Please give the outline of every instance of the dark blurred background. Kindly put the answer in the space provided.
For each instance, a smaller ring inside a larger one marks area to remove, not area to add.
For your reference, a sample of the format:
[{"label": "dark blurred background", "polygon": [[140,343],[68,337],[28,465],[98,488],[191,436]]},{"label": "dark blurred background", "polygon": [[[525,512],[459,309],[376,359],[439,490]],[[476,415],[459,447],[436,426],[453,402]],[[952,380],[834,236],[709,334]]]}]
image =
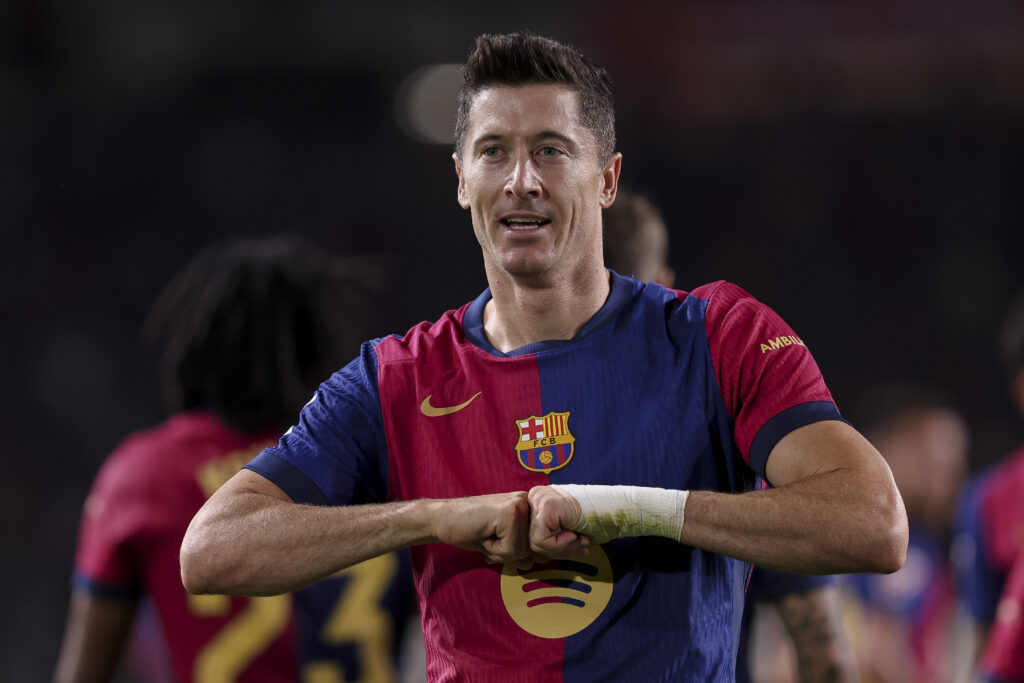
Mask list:
[{"label": "dark blurred background", "polygon": [[338,254],[384,262],[390,284],[371,335],[400,331],[473,298],[486,284],[468,216],[457,206],[450,147],[429,143],[429,101],[441,98],[444,138],[454,112],[445,71],[422,68],[463,60],[478,32],[528,29],[573,43],[610,71],[616,85],[624,184],[659,203],[672,230],[671,257],[683,290],[716,279],[733,280],[780,312],[811,347],[841,408],[858,406],[892,380],[924,381],[954,393],[973,431],[972,468],[992,461],[1024,437],[1003,382],[994,342],[999,320],[1013,293],[1024,286],[1024,4],[995,1],[841,2],[521,2],[498,9],[416,2],[314,2],[9,0],[0,6],[0,224],[4,433],[8,439],[2,488],[4,534],[0,681],[36,681],[48,678],[59,645],[81,504],[100,462],[127,432],[152,425],[164,416],[153,351],[139,337],[144,314],[161,285],[198,249],[224,236],[295,232]]}]

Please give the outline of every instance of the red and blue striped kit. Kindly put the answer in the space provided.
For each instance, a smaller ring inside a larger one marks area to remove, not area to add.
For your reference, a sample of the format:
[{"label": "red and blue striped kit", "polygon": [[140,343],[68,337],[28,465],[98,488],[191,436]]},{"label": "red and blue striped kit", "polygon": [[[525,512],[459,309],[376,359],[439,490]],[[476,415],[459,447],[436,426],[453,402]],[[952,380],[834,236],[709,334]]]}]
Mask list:
[{"label": "red and blue striped kit", "polygon": [[[327,380],[279,445],[265,451],[247,466],[269,478],[298,502],[339,505],[425,498],[447,498],[520,490],[547,483],[608,484],[741,492],[751,489],[775,443],[792,430],[818,420],[841,419],[806,344],[771,310],[734,285],[720,281],[686,293],[612,274],[612,290],[603,308],[570,340],[544,341],[502,354],[485,339],[482,314],[491,292],[429,324],[365,344],[361,356]],[[747,564],[664,538],[625,538],[594,547],[589,555],[574,562],[551,562],[525,570],[487,565],[480,554],[438,543],[413,547],[412,556],[427,645],[428,675],[434,681],[732,680]]]},{"label": "red and blue striped kit", "polygon": [[1021,531],[1024,527],[1024,450],[1022,446],[996,464],[973,476],[962,491],[957,512],[952,556],[959,600],[972,617],[980,623],[993,626],[978,668],[986,681],[1011,681],[1024,679],[1024,577],[1024,555],[1021,550]]}]

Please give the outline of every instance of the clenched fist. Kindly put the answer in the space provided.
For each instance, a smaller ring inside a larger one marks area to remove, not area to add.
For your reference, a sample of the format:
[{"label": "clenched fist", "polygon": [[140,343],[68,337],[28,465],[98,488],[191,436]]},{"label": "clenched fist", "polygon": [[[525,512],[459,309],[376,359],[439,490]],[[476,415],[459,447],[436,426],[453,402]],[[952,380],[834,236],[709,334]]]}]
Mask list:
[{"label": "clenched fist", "polygon": [[579,503],[571,495],[552,486],[538,486],[532,488],[528,495],[530,511],[529,536],[529,546],[534,554],[550,558],[567,558],[587,555],[590,539],[574,531],[581,519],[581,509]]},{"label": "clenched fist", "polygon": [[438,501],[437,518],[434,524],[435,534],[439,541],[465,549],[483,553],[488,563],[495,564],[511,563],[522,569],[528,569],[533,563],[528,535],[530,520],[530,508],[526,491],[493,494]]}]

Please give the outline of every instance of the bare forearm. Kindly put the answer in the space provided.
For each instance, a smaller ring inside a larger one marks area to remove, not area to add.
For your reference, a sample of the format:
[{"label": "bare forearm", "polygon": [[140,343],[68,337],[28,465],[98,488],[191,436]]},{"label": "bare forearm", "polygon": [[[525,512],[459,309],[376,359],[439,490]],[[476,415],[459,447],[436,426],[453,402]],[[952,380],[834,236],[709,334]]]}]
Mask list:
[{"label": "bare forearm", "polygon": [[328,507],[298,505],[256,493],[233,496],[218,505],[204,507],[192,522],[183,542],[181,554],[182,576],[186,589],[196,593],[225,593],[243,595],[267,595],[283,593],[307,585],[353,564],[404,547],[433,540],[424,521],[424,508],[434,501],[415,501],[364,506]]},{"label": "bare forearm", "polygon": [[181,546],[182,582],[189,592],[246,595],[271,595],[294,590],[328,576],[341,569],[410,545],[442,541],[466,550],[481,552],[489,563],[528,563],[531,555],[528,539],[529,508],[526,492],[516,491],[452,499],[427,499],[374,505],[321,507],[296,504],[274,482],[246,469],[235,475],[204,504],[191,523]]},{"label": "bare forearm", "polygon": [[837,470],[816,474],[779,488],[740,494],[727,494],[704,491],[691,491],[685,510],[685,524],[680,538],[682,542],[772,569],[797,573],[892,572],[900,567],[905,557],[907,538],[906,517],[901,499],[886,471],[873,474]]},{"label": "bare forearm", "polygon": [[135,612],[135,602],[126,600],[99,598],[76,589],[72,595],[67,624],[52,683],[76,683],[107,682],[113,679],[122,650],[130,631]]}]

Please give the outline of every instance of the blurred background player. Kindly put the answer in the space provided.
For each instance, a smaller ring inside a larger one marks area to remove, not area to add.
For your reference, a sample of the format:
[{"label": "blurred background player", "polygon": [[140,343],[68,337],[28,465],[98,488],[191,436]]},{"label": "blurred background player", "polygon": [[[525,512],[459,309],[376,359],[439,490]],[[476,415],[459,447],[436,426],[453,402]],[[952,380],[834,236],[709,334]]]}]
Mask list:
[{"label": "blurred background player", "polygon": [[892,386],[872,394],[870,413],[862,415],[866,435],[888,462],[907,509],[910,526],[910,539],[906,564],[900,571],[887,576],[860,574],[847,576],[850,597],[849,624],[860,671],[865,681],[912,683],[942,683],[954,679],[956,646],[955,625],[955,599],[949,557],[954,501],[966,475],[969,438],[966,423],[948,398],[935,390],[908,386]]},{"label": "blurred background player", "polygon": [[206,249],[174,277],[153,306],[147,328],[162,346],[161,371],[174,416],[156,427],[131,435],[105,460],[84,507],[67,626],[55,675],[55,681],[107,681],[114,676],[142,596],[144,608],[138,612],[143,651],[132,659],[142,680],[217,681],[391,681],[396,677],[394,664],[413,596],[408,553],[390,554],[352,568],[294,595],[261,598],[187,595],[180,579],[178,553],[187,524],[206,498],[266,445],[272,444],[322,380],[350,354],[364,334],[366,296],[351,268],[297,237],[234,240]]},{"label": "blurred background player", "polygon": [[[795,575],[755,568],[749,586],[736,673],[737,681],[794,680],[794,673],[799,681],[857,681],[852,651],[846,638],[842,615],[841,597],[835,577]],[[610,269],[641,281],[657,283],[669,288],[674,287],[675,271],[667,265],[669,232],[659,209],[643,194],[619,188],[614,205],[603,211],[605,265]],[[775,627],[776,622],[755,618],[760,606],[769,604],[774,607],[785,633]],[[757,632],[757,647],[752,657],[748,650],[755,645],[751,640],[751,629]]]},{"label": "blurred background player", "polygon": [[[1021,563],[1024,558],[1024,446],[1007,455],[1003,460],[974,476],[965,488],[958,504],[954,553],[958,598],[970,621],[976,675],[988,681],[1024,681],[1024,647],[1020,647],[1024,625],[1024,581],[1021,577]],[[1020,412],[1024,415],[1024,294],[1019,294],[1005,316],[1000,336],[1000,351],[1008,377],[1012,398]],[[1013,581],[1007,580],[1012,570],[1015,574]]]},{"label": "blurred background player", "polygon": [[745,604],[737,666],[737,682],[776,683],[795,681],[802,683],[830,682],[835,683],[853,683],[860,680],[853,651],[849,641],[843,615],[842,597],[836,577],[784,573],[753,566]]},{"label": "blurred background player", "polygon": [[[1000,598],[995,621],[988,633],[980,669],[980,677],[991,683],[1008,683],[1024,681],[1024,553],[1018,552],[1013,566],[1009,572]],[[1018,468],[1016,483],[1018,493],[1024,489],[1024,479],[1021,475],[1024,468]]]},{"label": "blurred background player", "polygon": [[631,276],[642,282],[652,281],[670,288],[674,285],[675,273],[668,265],[668,232],[660,211],[643,195],[620,188],[612,206],[603,211],[603,244],[604,260],[606,267],[622,275]]}]

